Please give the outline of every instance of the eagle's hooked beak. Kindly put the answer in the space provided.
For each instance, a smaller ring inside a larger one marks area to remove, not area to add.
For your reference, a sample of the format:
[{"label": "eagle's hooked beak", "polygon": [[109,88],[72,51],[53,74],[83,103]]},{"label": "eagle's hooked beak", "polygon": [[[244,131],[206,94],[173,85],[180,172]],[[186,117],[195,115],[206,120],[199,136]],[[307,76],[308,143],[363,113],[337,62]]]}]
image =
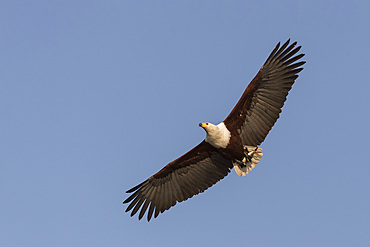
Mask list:
[{"label": "eagle's hooked beak", "polygon": [[202,127],[203,128],[207,126],[209,124],[205,123],[199,123],[199,127]]}]

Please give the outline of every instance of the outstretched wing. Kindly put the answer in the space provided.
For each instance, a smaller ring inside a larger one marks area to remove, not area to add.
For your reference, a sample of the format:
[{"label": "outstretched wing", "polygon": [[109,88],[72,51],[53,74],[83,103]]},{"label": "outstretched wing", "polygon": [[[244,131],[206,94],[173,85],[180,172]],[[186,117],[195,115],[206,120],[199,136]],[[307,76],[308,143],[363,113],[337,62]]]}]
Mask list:
[{"label": "outstretched wing", "polygon": [[233,166],[231,161],[227,159],[216,151],[216,149],[204,141],[184,155],[170,163],[157,173],[145,181],[133,188],[127,191],[127,193],[134,193],[122,203],[130,203],[125,212],[132,210],[131,216],[135,215],[141,207],[139,218],[140,220],[148,209],[147,219],[149,222],[153,214],[155,218],[161,213],[173,206],[178,202],[181,202],[195,195],[204,191],[223,178],[228,174]]},{"label": "outstretched wing", "polygon": [[280,43],[273,50],[264,64],[255,77],[247,87],[242,96],[224,122],[228,129],[236,129],[240,136],[244,145],[256,146],[262,143],[278,118],[289,91],[295,81],[298,77],[298,73],[304,69],[301,66],[306,62],[295,62],[304,56],[304,54],[296,55],[302,46],[295,47],[297,43],[296,41],[289,46],[290,38],[279,49]]}]

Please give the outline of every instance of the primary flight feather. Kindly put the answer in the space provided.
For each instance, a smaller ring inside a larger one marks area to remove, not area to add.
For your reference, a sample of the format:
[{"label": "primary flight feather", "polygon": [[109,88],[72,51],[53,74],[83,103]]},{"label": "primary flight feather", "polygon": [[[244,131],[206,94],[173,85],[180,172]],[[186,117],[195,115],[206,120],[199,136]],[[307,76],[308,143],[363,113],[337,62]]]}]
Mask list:
[{"label": "primary flight feather", "polygon": [[224,121],[217,125],[206,123],[199,124],[206,132],[206,139],[182,156],[168,164],[158,172],[143,182],[126,192],[132,194],[122,203],[129,203],[126,212],[132,210],[131,217],[138,212],[140,220],[147,211],[147,221],[151,220],[152,216],[156,217],[176,204],[204,191],[226,176],[233,167],[239,176],[244,176],[257,165],[263,154],[259,146],[264,140],[278,118],[289,91],[297,78],[299,72],[303,70],[302,65],[306,63],[300,60],[305,54],[297,54],[302,46],[296,46],[297,42],[290,44],[289,38],[280,48],[280,42],[275,47],[260,70],[247,87],[236,105]]}]

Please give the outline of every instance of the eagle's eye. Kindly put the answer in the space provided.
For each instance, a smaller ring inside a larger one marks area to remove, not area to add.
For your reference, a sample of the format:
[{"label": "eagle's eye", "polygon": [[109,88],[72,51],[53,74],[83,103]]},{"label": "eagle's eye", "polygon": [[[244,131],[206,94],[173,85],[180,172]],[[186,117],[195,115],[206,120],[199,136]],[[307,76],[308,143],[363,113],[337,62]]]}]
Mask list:
[{"label": "eagle's eye", "polygon": [[205,124],[208,125],[208,123]]}]

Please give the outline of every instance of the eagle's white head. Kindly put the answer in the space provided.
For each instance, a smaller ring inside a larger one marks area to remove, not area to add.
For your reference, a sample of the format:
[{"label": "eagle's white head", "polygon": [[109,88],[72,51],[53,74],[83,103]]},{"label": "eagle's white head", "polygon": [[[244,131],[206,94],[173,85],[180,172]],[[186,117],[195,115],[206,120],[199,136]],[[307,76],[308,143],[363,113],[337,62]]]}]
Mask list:
[{"label": "eagle's white head", "polygon": [[207,133],[211,132],[219,130],[217,129],[219,128],[215,125],[211,123],[207,122],[203,123],[200,123],[199,126],[203,128]]},{"label": "eagle's white head", "polygon": [[203,123],[200,123],[199,126],[203,128],[206,131],[207,135],[205,139],[206,142],[217,148],[226,148],[226,147],[229,143],[231,135],[230,131],[228,130],[223,122],[217,125],[207,122]]}]

